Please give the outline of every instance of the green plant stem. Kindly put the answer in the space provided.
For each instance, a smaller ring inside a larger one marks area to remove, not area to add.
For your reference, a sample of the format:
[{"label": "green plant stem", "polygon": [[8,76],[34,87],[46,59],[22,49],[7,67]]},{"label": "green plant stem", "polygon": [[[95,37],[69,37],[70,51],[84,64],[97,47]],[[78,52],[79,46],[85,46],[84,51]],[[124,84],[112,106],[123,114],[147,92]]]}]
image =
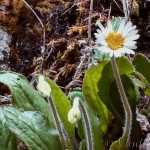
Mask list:
[{"label": "green plant stem", "polygon": [[121,98],[125,112],[125,125],[124,129],[123,136],[126,136],[128,138],[130,137],[130,133],[132,121],[132,114],[129,103],[128,104],[128,100],[126,96],[122,82],[120,76],[116,61],[115,57],[114,56],[111,58],[111,62],[114,74],[117,84],[118,88]]},{"label": "green plant stem", "polygon": [[57,110],[56,109],[53,101],[51,97],[48,98],[49,102],[49,103],[51,107],[53,114],[56,125],[59,133],[61,142],[62,144],[62,148],[65,149],[65,144],[66,146],[65,141],[62,128],[61,127],[59,119],[57,114]]},{"label": "green plant stem", "polygon": [[79,105],[82,112],[85,125],[86,130],[87,142],[87,150],[93,150],[93,146],[92,133],[90,126],[90,125],[88,117],[85,107],[82,101],[80,99],[79,101]]}]

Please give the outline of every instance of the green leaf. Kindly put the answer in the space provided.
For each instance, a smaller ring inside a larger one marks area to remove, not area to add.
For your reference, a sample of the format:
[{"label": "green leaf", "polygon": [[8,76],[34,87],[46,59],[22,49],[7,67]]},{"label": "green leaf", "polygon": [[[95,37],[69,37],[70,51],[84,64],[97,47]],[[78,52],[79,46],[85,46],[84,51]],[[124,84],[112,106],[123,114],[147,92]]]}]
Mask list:
[{"label": "green leaf", "polygon": [[109,119],[110,115],[109,111],[105,105],[100,99],[97,93],[98,93],[99,89],[98,90],[97,84],[100,78],[101,78],[101,74],[102,70],[108,61],[101,61],[98,66],[93,66],[88,70],[86,72],[83,81],[83,85],[82,87],[86,102],[91,109],[95,112],[99,114],[100,118],[100,124],[101,130],[105,133],[107,129],[109,123]]},{"label": "green leaf", "polygon": [[[138,72],[136,72],[136,75],[139,80],[143,83],[144,88],[146,88],[149,84],[145,77],[140,73]],[[135,77],[135,79],[136,79],[136,78]],[[142,88],[142,87],[141,86],[141,88]]]},{"label": "green leaf", "polygon": [[[114,75],[111,64],[110,62],[106,64],[102,72],[102,75],[98,84],[99,91],[99,95],[102,101],[106,104],[107,108],[111,111],[117,120],[116,121],[117,124],[119,129],[124,126],[124,120],[125,116],[124,111],[121,100],[116,83],[114,76]],[[127,98],[131,107],[132,113],[132,117],[133,121],[132,125],[132,129],[131,133],[133,133],[132,135],[132,139],[137,139],[134,141],[138,141],[139,140],[141,135],[138,131],[139,131],[139,125],[136,120],[136,105],[138,104],[139,98],[139,91],[138,91],[136,86],[133,82],[132,78],[130,78],[132,73],[134,72],[134,69],[132,65],[127,58],[122,57],[117,59],[117,64],[121,78],[125,91]],[[115,130],[113,133],[116,132]]]},{"label": "green leaf", "polygon": [[86,144],[85,140],[83,140],[80,142],[80,146],[79,150],[86,150]]},{"label": "green leaf", "polygon": [[150,97],[150,87],[146,88],[145,93],[144,91],[145,95],[146,95]]},{"label": "green leaf", "polygon": [[65,130],[67,131],[69,137],[72,142],[75,142],[74,133],[74,126],[69,122],[67,117],[68,115],[69,110],[71,109],[71,105],[69,101],[66,96],[58,86],[52,81],[48,78],[46,78],[46,80],[50,86],[52,90],[51,93],[51,95],[58,113],[59,117],[61,120]]},{"label": "green leaf", "polygon": [[[127,76],[126,75],[122,75],[121,78],[124,88],[125,92],[131,108],[133,115],[135,118],[136,106],[138,103],[139,99],[138,95],[139,95],[136,90],[135,87],[135,86],[132,79],[131,79]],[[121,118],[124,118],[124,111],[121,100],[117,87],[115,79],[110,85],[110,96],[111,102],[114,107],[118,113],[118,115],[119,113]]]},{"label": "green leaf", "polygon": [[69,99],[71,104],[73,104],[73,102],[76,97],[78,97],[82,99],[84,99],[83,92],[82,94],[82,89],[80,88],[74,88],[68,95]]},{"label": "green leaf", "polygon": [[17,150],[17,140],[15,136],[9,129],[6,124],[4,116],[2,110],[1,106],[0,108],[0,150]]},{"label": "green leaf", "polygon": [[120,17],[116,18],[111,21],[112,23],[113,30],[117,32],[118,29],[122,20],[122,19],[123,18]]},{"label": "green leaf", "polygon": [[128,137],[124,136],[122,137],[118,140],[112,143],[112,144],[109,150],[127,150],[127,146],[126,148],[127,144],[126,145],[127,142],[127,138]]},{"label": "green leaf", "polygon": [[111,59],[110,58],[109,54],[105,53],[95,49],[94,52],[94,56],[93,57],[95,58],[94,63],[98,62],[97,61],[97,60],[101,60],[102,61],[107,59]]},{"label": "green leaf", "polygon": [[132,80],[135,85],[139,88],[144,89],[146,87],[144,82],[136,78],[133,78]]},{"label": "green leaf", "polygon": [[149,62],[148,58],[141,54],[137,54],[134,58],[132,64],[133,62],[133,64],[135,67],[136,71],[140,73],[146,78],[150,85],[150,60]]},{"label": "green leaf", "polygon": [[[114,89],[110,89],[110,86],[114,80],[115,80],[114,75],[111,64],[111,62],[109,62],[104,66],[104,70],[103,68],[101,76],[99,83],[98,81],[98,85],[99,93],[98,93],[100,98],[107,107],[113,114],[117,119],[118,120],[120,125],[124,125],[123,124],[124,117],[122,115],[124,114],[120,114],[120,111],[122,107],[121,108],[117,106],[121,106],[121,100],[117,101],[116,102],[116,97],[110,97],[110,93],[114,93],[115,95],[116,91]],[[127,58],[123,57],[121,57],[117,59],[117,64],[119,71],[120,75],[127,74],[125,75],[129,75],[133,73],[134,71],[134,69],[132,65]]]},{"label": "green leaf", "polygon": [[3,111],[6,121],[7,125],[11,131],[15,133],[18,137],[22,139],[29,148],[30,149],[34,150],[38,150],[61,149],[61,143],[60,143],[57,130],[52,128],[51,127],[47,118],[39,112],[28,111],[22,112],[13,107],[3,107],[2,111]]},{"label": "green leaf", "polygon": [[[141,133],[139,133],[140,128],[139,124],[136,120],[136,107],[139,101],[139,91],[137,91],[136,86],[134,84],[132,79],[131,79],[126,75],[122,75],[121,77],[122,81],[125,91],[126,95],[130,105],[132,112],[132,121],[131,136],[131,140],[134,141],[139,142],[141,139]],[[110,87],[110,96],[111,102],[114,107],[119,115],[123,122],[122,124],[117,123],[119,127],[124,126],[124,120],[125,116],[124,112],[124,108],[123,108],[119,93],[117,87],[115,79],[111,84]],[[116,115],[115,117],[117,118]]]},{"label": "green leaf", "polygon": [[49,118],[50,124],[52,127],[56,127],[55,126],[53,118],[52,113],[49,106],[44,99],[40,96],[38,92],[33,89],[27,80],[23,75],[12,72],[7,72],[4,71],[0,72],[0,82],[7,85],[10,88],[12,97],[12,102],[13,106],[18,107],[20,110],[25,111],[38,111],[42,112],[45,116]]}]

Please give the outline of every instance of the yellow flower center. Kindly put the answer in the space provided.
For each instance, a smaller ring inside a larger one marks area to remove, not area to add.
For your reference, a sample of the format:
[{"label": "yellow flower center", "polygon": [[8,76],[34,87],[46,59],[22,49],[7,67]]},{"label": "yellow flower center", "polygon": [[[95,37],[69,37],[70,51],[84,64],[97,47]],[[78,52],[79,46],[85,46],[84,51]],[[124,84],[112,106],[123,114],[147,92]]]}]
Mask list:
[{"label": "yellow flower center", "polygon": [[105,39],[108,44],[109,48],[113,49],[111,50],[116,50],[122,47],[124,42],[124,38],[121,34],[113,32],[109,33],[109,34]]}]

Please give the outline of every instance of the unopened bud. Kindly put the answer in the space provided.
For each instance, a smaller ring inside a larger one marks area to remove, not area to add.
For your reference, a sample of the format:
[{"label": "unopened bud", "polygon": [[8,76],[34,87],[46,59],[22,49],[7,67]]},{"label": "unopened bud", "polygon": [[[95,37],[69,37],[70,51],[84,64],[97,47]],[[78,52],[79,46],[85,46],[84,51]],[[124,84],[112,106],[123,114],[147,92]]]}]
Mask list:
[{"label": "unopened bud", "polygon": [[39,75],[37,88],[42,97],[46,98],[50,97],[51,90],[50,86],[44,78],[45,77],[41,75],[40,77]]},{"label": "unopened bud", "polygon": [[68,120],[71,124],[76,125],[81,118],[81,113],[79,107],[79,99],[81,98],[77,97],[74,99],[73,106],[70,110],[68,114]]},{"label": "unopened bud", "polygon": [[72,124],[74,125],[78,123],[77,122],[81,119],[81,114],[79,108],[73,107],[72,107],[69,112],[68,115],[68,121]]}]

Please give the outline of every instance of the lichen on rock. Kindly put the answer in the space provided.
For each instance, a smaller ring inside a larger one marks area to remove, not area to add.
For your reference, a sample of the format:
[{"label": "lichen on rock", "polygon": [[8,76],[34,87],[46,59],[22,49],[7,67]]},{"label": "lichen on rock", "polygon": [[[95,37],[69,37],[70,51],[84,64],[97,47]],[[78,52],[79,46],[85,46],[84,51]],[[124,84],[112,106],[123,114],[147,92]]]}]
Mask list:
[{"label": "lichen on rock", "polygon": [[9,45],[11,41],[11,37],[12,36],[8,35],[9,34],[1,29],[0,30],[0,60],[4,60],[4,58],[8,58],[10,53],[10,50]]}]

